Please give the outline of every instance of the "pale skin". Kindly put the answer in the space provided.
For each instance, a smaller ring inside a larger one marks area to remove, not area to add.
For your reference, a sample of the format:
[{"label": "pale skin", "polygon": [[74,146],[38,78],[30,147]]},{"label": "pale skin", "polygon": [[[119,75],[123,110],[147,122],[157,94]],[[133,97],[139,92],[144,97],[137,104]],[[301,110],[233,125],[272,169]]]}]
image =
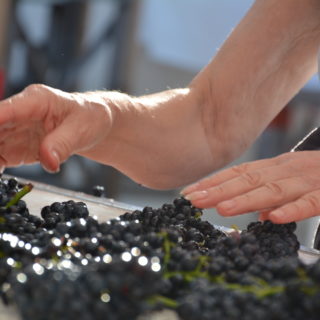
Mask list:
[{"label": "pale skin", "polygon": [[[192,81],[188,87],[166,91],[143,97],[133,97],[119,92],[106,92],[68,93],[41,85],[32,85],[20,93],[0,103],[0,165],[6,167],[40,162],[45,169],[51,172],[58,171],[61,163],[75,153],[101,163],[115,167],[139,183],[157,189],[166,189],[185,186],[221,168],[239,156],[261,133],[278,113],[303,86],[316,71],[317,63],[317,53],[320,42],[320,0],[257,0],[211,61]],[[182,193],[196,205],[205,208],[216,207],[220,214],[230,216],[256,210],[261,211],[261,218],[280,223],[303,219],[320,213],[320,151],[285,154],[275,158],[243,164],[238,167],[225,170],[183,189]]]}]

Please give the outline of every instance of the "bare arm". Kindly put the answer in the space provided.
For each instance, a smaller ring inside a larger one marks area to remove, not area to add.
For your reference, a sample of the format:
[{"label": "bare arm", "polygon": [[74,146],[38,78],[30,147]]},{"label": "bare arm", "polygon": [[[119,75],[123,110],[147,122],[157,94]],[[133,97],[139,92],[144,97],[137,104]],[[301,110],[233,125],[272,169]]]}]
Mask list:
[{"label": "bare arm", "polygon": [[213,153],[215,148],[216,135],[223,135],[224,142],[234,143],[232,150],[238,151],[252,142],[275,116],[300,89],[316,70],[316,58],[320,43],[320,3],[315,0],[286,0],[282,1],[272,0],[258,0],[226,41],[213,60],[194,81],[192,85],[197,88],[208,88],[203,96],[213,100],[206,102],[205,110],[208,121],[205,125]]},{"label": "bare arm", "polygon": [[255,139],[275,116],[300,89],[316,70],[316,56],[320,41],[320,2],[316,0],[258,0],[229,37],[213,59],[191,83],[188,89],[179,89],[139,98],[132,99],[123,110],[123,103],[119,103],[113,131],[107,141],[108,149],[113,150],[112,164],[141,183],[157,188],[169,188],[185,184],[197,179],[221,167],[241,154]]}]

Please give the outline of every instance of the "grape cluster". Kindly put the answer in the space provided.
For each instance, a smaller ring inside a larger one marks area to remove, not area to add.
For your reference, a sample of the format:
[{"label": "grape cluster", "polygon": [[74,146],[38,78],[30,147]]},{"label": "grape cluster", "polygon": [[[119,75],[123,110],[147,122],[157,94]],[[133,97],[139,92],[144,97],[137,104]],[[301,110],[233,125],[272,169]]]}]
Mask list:
[{"label": "grape cluster", "polygon": [[274,224],[267,220],[264,224],[257,222],[253,222],[248,225],[246,233],[249,233],[255,236],[260,248],[260,252],[266,259],[282,257],[295,255],[299,248],[299,244],[295,235],[294,232],[296,228],[296,223],[291,223],[283,225],[278,225]]},{"label": "grape cluster", "polygon": [[72,201],[55,202],[42,208],[40,217],[30,214],[26,204],[21,197],[27,190],[14,179],[0,179],[0,214],[0,295],[5,304],[15,304],[23,320],[65,319],[93,320],[100,319],[116,320],[137,319],[141,314],[148,315],[155,311],[173,309],[182,320],[233,319],[317,319],[320,311],[318,302],[320,295],[320,262],[310,266],[302,264],[297,255],[299,244],[295,235],[295,224],[275,225],[269,221],[252,223],[242,232],[235,230],[227,234],[219,230],[208,222],[201,219],[202,211],[183,198],[177,198],[171,203],[156,209],[148,206],[102,223],[90,215],[85,203]]},{"label": "grape cluster", "polygon": [[[104,257],[104,263],[91,263],[80,267],[66,259],[61,260],[55,265],[35,263],[27,267],[24,271],[17,274],[12,279],[11,284],[15,293],[15,299],[23,319],[45,319],[49,320],[64,319],[102,320],[107,319],[117,320],[124,319],[134,319],[140,314],[149,310],[151,305],[147,303],[147,297],[163,292],[166,287],[161,275],[151,270],[151,263],[142,266],[137,256],[125,262],[119,257],[112,257],[108,255]],[[152,283],[153,286],[141,287],[141,282]]]}]

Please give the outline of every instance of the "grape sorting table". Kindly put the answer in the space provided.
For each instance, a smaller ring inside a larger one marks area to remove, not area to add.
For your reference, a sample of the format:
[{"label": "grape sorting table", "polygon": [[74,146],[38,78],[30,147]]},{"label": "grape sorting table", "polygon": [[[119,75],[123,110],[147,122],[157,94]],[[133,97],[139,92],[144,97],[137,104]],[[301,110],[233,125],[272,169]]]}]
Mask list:
[{"label": "grape sorting table", "polygon": [[[23,198],[26,202],[31,214],[40,215],[41,208],[56,201],[61,202],[71,200],[78,201],[82,201],[86,203],[89,210],[90,215],[95,216],[101,221],[105,221],[116,217],[124,213],[139,209],[138,207],[126,204],[105,198],[100,198],[83,193],[76,192],[65,189],[54,187],[49,185],[36,182],[31,182],[32,183],[34,187],[32,191]],[[299,252],[299,257],[306,263],[314,263],[320,256],[320,252],[316,250],[303,247],[302,246]],[[13,307],[4,306],[0,299],[0,320],[21,320],[16,311]],[[173,315],[166,315],[165,317],[161,317],[161,319],[172,320],[177,318]],[[226,233],[231,230],[220,226],[214,226]],[[18,178],[18,180],[24,184],[31,181]]]}]

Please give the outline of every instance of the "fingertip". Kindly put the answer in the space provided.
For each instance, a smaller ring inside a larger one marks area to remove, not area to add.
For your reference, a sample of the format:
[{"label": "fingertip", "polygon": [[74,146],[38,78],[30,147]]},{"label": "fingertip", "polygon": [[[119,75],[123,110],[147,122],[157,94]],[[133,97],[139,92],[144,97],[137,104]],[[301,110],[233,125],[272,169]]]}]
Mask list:
[{"label": "fingertip", "polygon": [[[208,205],[207,207],[205,201],[197,200],[189,200],[191,202],[192,206],[197,208],[202,209],[208,208]],[[187,200],[188,200],[186,197],[184,198]]]},{"label": "fingertip", "polygon": [[41,164],[44,170],[48,172],[49,173],[55,173],[59,172],[60,168],[59,166],[53,166],[47,163],[43,162],[41,162]]},{"label": "fingertip", "polygon": [[55,173],[59,172],[60,168],[60,159],[58,153],[54,150],[49,150],[43,147],[42,146],[40,153],[40,160],[41,164],[44,169],[45,170],[50,173]]},{"label": "fingertip", "polygon": [[287,217],[284,211],[280,209],[276,209],[276,210],[270,212],[268,221],[269,220],[276,224],[283,224],[291,222],[292,220]]},{"label": "fingertip", "polygon": [[54,164],[55,162],[56,167],[59,167],[60,162],[60,158],[58,154],[55,150],[51,150],[51,159],[52,157]]},{"label": "fingertip", "polygon": [[208,194],[209,195],[207,190],[201,190],[203,191],[198,191],[192,192],[186,195],[185,194],[185,199],[186,199],[193,202],[206,200],[208,198]]}]

